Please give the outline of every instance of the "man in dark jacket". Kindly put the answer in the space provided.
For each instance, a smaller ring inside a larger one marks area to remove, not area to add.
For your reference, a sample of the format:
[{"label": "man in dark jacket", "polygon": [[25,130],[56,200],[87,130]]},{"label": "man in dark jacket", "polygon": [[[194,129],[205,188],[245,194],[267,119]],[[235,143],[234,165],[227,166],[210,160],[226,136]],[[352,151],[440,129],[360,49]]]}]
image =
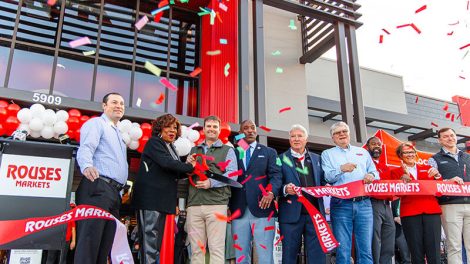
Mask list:
[{"label": "man in dark jacket", "polygon": [[[240,125],[240,134],[245,134],[243,140],[248,146],[244,153],[244,157],[240,160],[240,154],[237,149],[238,167],[244,173],[238,177],[238,181],[243,184],[243,188],[232,188],[232,196],[230,200],[229,207],[232,213],[239,209],[241,213],[241,217],[233,220],[232,225],[232,233],[237,234],[238,238],[236,242],[242,250],[235,250],[236,259],[242,259],[239,263],[251,264],[251,243],[253,239],[258,257],[258,263],[264,263],[269,264],[273,263],[273,241],[275,233],[275,229],[268,230],[267,228],[274,227],[275,208],[273,199],[278,196],[282,181],[282,177],[280,168],[276,163],[277,155],[274,149],[264,146],[256,141],[257,134],[255,122],[249,120],[245,120]],[[264,194],[260,186],[264,189],[269,189]]]},{"label": "man in dark jacket", "polygon": [[[467,259],[470,253],[470,197],[448,196],[439,197],[439,204],[441,205],[442,213],[441,220],[446,235],[448,264],[458,264],[463,263],[462,258],[462,236],[465,240]],[[457,139],[455,131],[451,128],[442,128],[437,133],[439,142],[442,147],[440,151],[434,155],[427,161],[431,166],[439,171],[433,173],[435,179],[439,179],[442,175],[444,181],[449,181],[458,184],[464,184],[464,182],[470,182],[470,155],[462,151],[457,148]]]}]

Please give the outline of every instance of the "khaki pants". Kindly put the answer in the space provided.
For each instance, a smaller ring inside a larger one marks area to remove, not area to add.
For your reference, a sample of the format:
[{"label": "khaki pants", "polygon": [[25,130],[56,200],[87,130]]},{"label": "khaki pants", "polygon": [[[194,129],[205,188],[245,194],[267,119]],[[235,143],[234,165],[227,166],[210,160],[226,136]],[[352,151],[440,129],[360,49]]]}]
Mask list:
[{"label": "khaki pants", "polygon": [[201,245],[204,245],[204,252],[206,248],[206,240],[210,255],[210,264],[225,264],[225,255],[226,222],[217,219],[215,213],[227,216],[227,205],[202,205],[200,206],[190,206],[187,210],[187,231],[192,253],[191,258],[191,264],[201,264],[205,263],[205,255],[202,250]]},{"label": "khaki pants", "polygon": [[467,263],[470,263],[470,204],[450,204],[448,205],[441,205],[442,213],[441,219],[445,234],[446,234],[447,251],[448,263],[451,264],[459,264],[463,263],[462,258],[462,236],[465,240],[465,245],[467,256]]}]

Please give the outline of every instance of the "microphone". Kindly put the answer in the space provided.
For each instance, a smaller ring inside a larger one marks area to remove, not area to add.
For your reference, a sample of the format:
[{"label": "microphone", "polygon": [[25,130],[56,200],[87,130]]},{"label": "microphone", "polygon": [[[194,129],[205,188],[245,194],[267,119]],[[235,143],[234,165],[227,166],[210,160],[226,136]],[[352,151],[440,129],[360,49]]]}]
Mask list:
[{"label": "microphone", "polygon": [[13,140],[15,140],[26,141],[27,135],[28,137],[28,132],[25,130],[15,130],[12,134],[10,138]]},{"label": "microphone", "polygon": [[71,140],[69,136],[66,134],[60,134],[58,138],[60,143],[60,144],[64,144],[69,145],[71,144]]}]

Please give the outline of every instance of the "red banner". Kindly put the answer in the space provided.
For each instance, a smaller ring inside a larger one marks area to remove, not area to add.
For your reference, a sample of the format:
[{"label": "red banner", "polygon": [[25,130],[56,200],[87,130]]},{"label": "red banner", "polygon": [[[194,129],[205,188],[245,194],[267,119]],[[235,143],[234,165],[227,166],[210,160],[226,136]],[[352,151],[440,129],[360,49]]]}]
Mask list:
[{"label": "red banner", "polygon": [[101,219],[112,220],[116,222],[116,231],[111,254],[112,263],[117,263],[121,264],[134,263],[128,244],[126,228],[121,222],[108,212],[100,208],[88,205],[79,205],[73,209],[56,216],[32,218],[15,220],[4,220],[0,221],[0,245],[6,244],[31,234],[45,230],[49,228],[53,227],[73,221],[77,221],[87,219],[97,218]]}]

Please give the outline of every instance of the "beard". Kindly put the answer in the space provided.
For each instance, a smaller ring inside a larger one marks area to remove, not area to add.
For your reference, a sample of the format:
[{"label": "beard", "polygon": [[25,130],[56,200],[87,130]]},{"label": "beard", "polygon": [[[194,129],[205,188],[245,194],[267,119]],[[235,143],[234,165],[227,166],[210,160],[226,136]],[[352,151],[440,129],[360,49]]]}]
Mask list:
[{"label": "beard", "polygon": [[372,158],[377,159],[380,157],[382,153],[382,149],[377,148],[375,149],[369,150],[369,152]]}]

